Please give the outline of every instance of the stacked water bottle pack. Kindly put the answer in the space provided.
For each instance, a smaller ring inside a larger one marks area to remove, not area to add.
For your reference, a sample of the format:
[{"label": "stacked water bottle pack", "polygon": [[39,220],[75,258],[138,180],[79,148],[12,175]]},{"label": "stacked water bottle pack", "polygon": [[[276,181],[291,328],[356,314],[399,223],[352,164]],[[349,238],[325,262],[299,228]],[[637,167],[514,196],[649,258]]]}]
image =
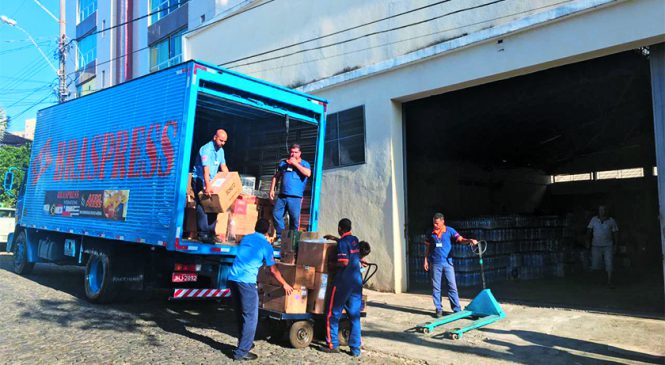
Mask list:
[{"label": "stacked water bottle pack", "polygon": [[[564,250],[571,234],[570,225],[567,219],[556,216],[522,216],[514,215],[476,218],[447,222],[450,226],[456,228],[464,236],[488,241],[487,250],[484,255],[485,278],[488,283],[503,280],[527,280],[548,277],[564,277],[565,261]],[[459,287],[479,285],[481,281],[478,257],[473,254],[467,245],[453,244],[453,252],[457,283]]]}]

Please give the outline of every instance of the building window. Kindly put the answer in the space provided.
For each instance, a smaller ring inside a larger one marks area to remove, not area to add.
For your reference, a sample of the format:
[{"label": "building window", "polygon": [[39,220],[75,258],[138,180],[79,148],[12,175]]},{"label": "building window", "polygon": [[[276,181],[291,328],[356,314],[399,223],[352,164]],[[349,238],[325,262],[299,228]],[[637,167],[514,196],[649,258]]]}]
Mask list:
[{"label": "building window", "polygon": [[183,29],[162,40],[150,47],[150,71],[152,72],[160,70],[179,63],[182,61],[182,51],[181,42],[182,36],[187,29]]},{"label": "building window", "polygon": [[155,23],[188,2],[188,0],[151,0],[150,2],[151,24]]},{"label": "building window", "polygon": [[77,86],[77,96],[79,97],[84,96],[93,92],[96,91],[96,80],[97,79],[93,78]]},{"label": "building window", "polygon": [[364,107],[362,106],[350,109],[329,115],[327,119],[325,138],[324,159],[324,169],[362,164],[365,163],[365,126]]},{"label": "building window", "polygon": [[96,50],[97,44],[96,39],[96,35],[92,34],[84,38],[77,43],[78,49],[77,56],[77,70],[83,69],[90,63],[96,59]]},{"label": "building window", "polygon": [[568,182],[577,181],[585,181],[592,180],[592,174],[590,173],[583,173],[579,174],[556,175],[554,177],[554,183]]},{"label": "building window", "polygon": [[97,9],[97,0],[79,0],[78,3],[78,23],[82,22],[84,20],[89,16],[94,13]]},{"label": "building window", "polygon": [[631,169],[627,169],[604,171],[600,171],[596,173],[596,180],[611,179],[618,179],[633,178],[644,177],[644,172],[643,168],[633,168]]}]

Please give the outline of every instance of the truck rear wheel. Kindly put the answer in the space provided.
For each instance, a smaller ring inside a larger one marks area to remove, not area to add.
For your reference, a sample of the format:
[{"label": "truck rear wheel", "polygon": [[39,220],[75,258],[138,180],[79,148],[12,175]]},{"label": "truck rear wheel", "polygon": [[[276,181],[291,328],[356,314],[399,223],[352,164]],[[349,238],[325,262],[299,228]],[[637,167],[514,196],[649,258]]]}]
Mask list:
[{"label": "truck rear wheel", "polygon": [[86,267],[84,283],[86,297],[90,302],[97,303],[109,303],[114,299],[117,293],[115,286],[113,285],[111,259],[109,255],[102,252],[90,254]]},{"label": "truck rear wheel", "polygon": [[28,262],[27,242],[26,239],[25,232],[20,232],[16,238],[13,250],[14,258],[14,272],[20,275],[26,275],[32,272],[34,267],[34,263]]}]

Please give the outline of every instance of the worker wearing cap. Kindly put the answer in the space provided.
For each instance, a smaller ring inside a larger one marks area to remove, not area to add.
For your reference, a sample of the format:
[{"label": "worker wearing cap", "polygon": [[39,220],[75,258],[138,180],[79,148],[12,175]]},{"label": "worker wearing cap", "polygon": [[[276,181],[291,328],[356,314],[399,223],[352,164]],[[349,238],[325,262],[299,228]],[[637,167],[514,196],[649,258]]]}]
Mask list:
[{"label": "worker wearing cap", "polygon": [[309,177],[311,177],[311,168],[309,163],[301,158],[301,151],[299,143],[290,145],[290,155],[288,159],[283,160],[278,164],[276,172],[272,178],[269,194],[271,199],[275,200],[275,188],[277,181],[281,179],[281,189],[277,197],[273,213],[273,218],[277,237],[281,239],[281,233],[285,228],[284,219],[285,211],[288,211],[289,217],[289,229],[296,231],[299,227],[300,213],[304,191]]},{"label": "worker wearing cap", "polygon": [[429,271],[433,288],[433,301],[435,308],[435,317],[439,318],[443,315],[441,299],[441,287],[443,275],[447,282],[447,291],[452,311],[457,312],[461,311],[456,283],[452,255],[452,242],[476,245],[477,241],[474,239],[467,239],[463,237],[454,229],[445,225],[445,216],[441,213],[436,213],[433,218],[433,229],[426,239],[426,253],[423,266],[425,271]]},{"label": "worker wearing cap", "polygon": [[202,191],[207,195],[213,194],[212,181],[218,171],[227,172],[229,171],[226,165],[225,155],[223,147],[227,141],[228,136],[224,129],[218,129],[213,137],[213,139],[201,147],[197,156],[192,175],[192,187],[196,204],[197,225],[199,240],[206,242],[222,242],[215,237],[216,213],[207,214],[201,204],[198,194]]},{"label": "worker wearing cap", "polygon": [[348,342],[353,357],[360,357],[361,336],[360,317],[362,297],[362,290],[361,259],[358,238],[352,235],[351,228],[351,221],[345,217],[338,223],[338,231],[341,236],[338,240],[338,251],[337,260],[339,269],[335,277],[331,293],[331,298],[327,315],[327,330],[326,335],[327,347],[322,351],[333,353],[339,352],[338,330],[343,308],[346,308],[351,326],[350,336]]},{"label": "worker wearing cap", "polygon": [[283,278],[275,264],[273,256],[273,249],[266,236],[270,226],[269,220],[259,219],[255,226],[255,233],[245,236],[241,241],[228,276],[228,285],[230,289],[238,324],[239,332],[238,345],[233,354],[234,360],[255,360],[258,356],[249,352],[252,348],[258,321],[258,314],[259,300],[257,288],[257,278],[259,269],[264,265],[270,268],[270,272],[281,285],[287,296],[291,294],[293,289]]}]

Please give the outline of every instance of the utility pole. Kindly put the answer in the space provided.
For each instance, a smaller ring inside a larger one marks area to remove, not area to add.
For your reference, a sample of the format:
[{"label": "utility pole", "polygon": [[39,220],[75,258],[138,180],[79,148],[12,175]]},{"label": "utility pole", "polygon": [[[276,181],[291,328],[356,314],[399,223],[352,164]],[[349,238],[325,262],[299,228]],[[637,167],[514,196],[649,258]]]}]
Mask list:
[{"label": "utility pole", "polygon": [[65,0],[60,0],[60,8],[59,31],[59,70],[58,74],[59,78],[59,92],[58,99],[60,103],[64,102],[67,96],[66,73],[65,69],[66,53],[66,34],[65,11]]}]

